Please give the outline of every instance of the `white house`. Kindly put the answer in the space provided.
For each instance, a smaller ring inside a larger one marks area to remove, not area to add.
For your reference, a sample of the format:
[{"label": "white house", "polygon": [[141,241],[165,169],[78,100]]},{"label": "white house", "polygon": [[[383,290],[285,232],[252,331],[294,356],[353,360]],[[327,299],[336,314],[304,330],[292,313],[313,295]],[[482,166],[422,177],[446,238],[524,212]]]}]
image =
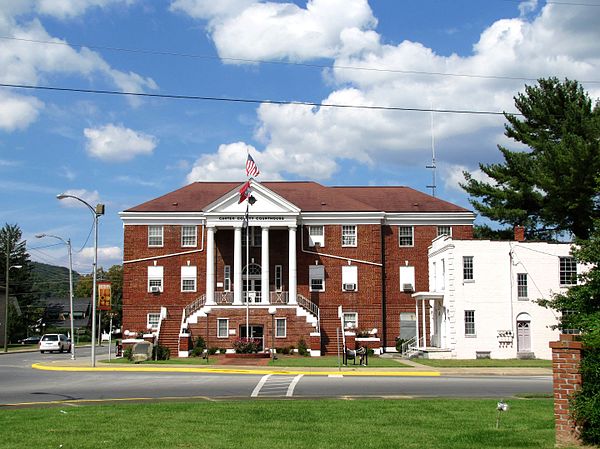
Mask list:
[{"label": "white house", "polygon": [[[564,292],[567,287],[576,283],[576,273],[582,269],[570,255],[570,244],[562,243],[527,242],[523,241],[455,240],[448,236],[441,236],[433,241],[429,249],[429,292],[415,292],[418,344],[424,357],[469,359],[488,356],[499,359],[518,358],[530,358],[551,359],[550,342],[558,339],[558,331],[551,328],[557,324],[558,312],[537,305],[537,299],[550,299],[553,293]],[[427,311],[427,301],[431,307]]]}]

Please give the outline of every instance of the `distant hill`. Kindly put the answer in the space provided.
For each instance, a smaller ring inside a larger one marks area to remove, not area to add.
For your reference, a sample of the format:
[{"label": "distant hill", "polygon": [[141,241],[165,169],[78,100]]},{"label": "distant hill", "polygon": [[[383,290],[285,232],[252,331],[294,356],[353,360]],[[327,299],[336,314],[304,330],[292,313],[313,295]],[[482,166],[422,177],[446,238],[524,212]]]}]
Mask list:
[{"label": "distant hill", "polygon": [[[30,281],[32,285],[31,290],[33,294],[41,299],[52,297],[68,297],[69,289],[69,272],[68,268],[41,263],[32,261],[31,263],[33,268],[31,272],[31,276]],[[73,283],[74,289],[80,277],[78,272],[73,271]]]}]

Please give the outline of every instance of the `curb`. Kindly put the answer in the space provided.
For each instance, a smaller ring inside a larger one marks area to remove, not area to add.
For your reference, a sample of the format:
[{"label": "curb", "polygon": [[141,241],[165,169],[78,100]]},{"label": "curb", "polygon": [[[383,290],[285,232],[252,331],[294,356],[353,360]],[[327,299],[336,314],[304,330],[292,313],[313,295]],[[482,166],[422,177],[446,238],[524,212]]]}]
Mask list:
[{"label": "curb", "polygon": [[133,367],[105,367],[61,366],[53,366],[36,363],[31,366],[34,369],[48,371],[87,372],[140,372],[193,373],[234,374],[279,375],[327,376],[397,377],[438,377],[442,373],[435,371],[337,371],[310,371],[277,369],[279,370],[232,368],[212,368],[190,367],[163,367],[157,366]]}]

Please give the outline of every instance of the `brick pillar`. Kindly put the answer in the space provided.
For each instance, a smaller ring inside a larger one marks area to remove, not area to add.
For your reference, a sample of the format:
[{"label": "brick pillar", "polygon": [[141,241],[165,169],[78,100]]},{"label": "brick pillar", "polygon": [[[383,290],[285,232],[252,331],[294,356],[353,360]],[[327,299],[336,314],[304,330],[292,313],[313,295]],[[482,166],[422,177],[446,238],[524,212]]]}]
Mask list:
[{"label": "brick pillar", "polygon": [[178,357],[188,357],[190,352],[192,348],[190,334],[184,333],[180,333],[179,336],[179,346]]},{"label": "brick pillar", "polygon": [[579,445],[578,435],[574,422],[570,419],[569,400],[570,396],[581,387],[580,363],[582,347],[582,343],[574,340],[573,335],[560,334],[560,341],[551,342],[552,354],[553,382],[556,447]]},{"label": "brick pillar", "polygon": [[314,333],[310,333],[310,355],[313,356],[321,356],[321,334],[318,332],[312,332]]}]

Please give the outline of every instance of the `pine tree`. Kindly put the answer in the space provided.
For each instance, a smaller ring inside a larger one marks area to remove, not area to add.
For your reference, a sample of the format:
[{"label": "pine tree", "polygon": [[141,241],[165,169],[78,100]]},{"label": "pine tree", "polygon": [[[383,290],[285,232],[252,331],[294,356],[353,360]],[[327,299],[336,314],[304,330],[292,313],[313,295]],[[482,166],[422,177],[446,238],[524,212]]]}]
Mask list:
[{"label": "pine tree", "polygon": [[600,163],[600,102],[593,106],[590,98],[577,81],[566,80],[561,83],[557,78],[539,79],[537,86],[525,86],[525,92],[515,96],[515,105],[521,115],[504,113],[508,122],[505,126],[505,135],[526,146],[527,150],[515,151],[499,145],[505,162],[497,164],[480,164],[481,169],[493,182],[477,181],[468,172],[464,173],[466,181],[462,186],[471,196],[471,205],[484,216],[503,224],[525,226],[529,236],[546,237],[554,233],[568,232],[580,238],[587,239],[593,229],[594,219],[600,216],[598,203]]}]

